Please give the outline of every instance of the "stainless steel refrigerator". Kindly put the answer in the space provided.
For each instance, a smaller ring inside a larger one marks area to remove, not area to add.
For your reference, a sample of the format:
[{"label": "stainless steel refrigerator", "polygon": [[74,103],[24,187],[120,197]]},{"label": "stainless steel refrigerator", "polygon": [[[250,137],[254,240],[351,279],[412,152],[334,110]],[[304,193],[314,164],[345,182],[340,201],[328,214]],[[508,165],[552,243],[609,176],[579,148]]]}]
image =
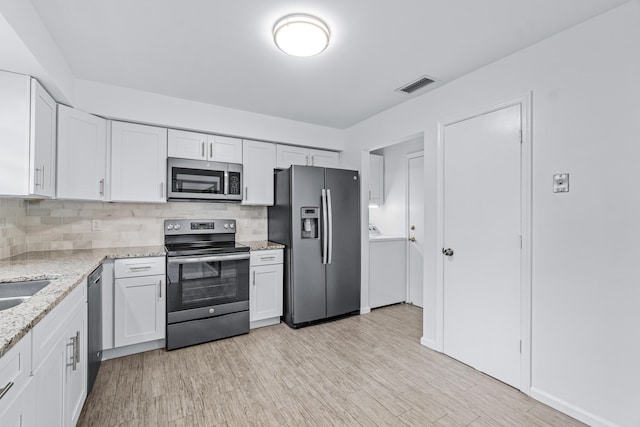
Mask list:
[{"label": "stainless steel refrigerator", "polygon": [[304,166],[294,166],[275,173],[275,195],[274,206],[268,208],[268,239],[285,245],[284,304],[284,320],[290,326],[295,328],[320,320],[360,312],[360,259],[361,255],[360,228],[359,176],[357,171]]}]

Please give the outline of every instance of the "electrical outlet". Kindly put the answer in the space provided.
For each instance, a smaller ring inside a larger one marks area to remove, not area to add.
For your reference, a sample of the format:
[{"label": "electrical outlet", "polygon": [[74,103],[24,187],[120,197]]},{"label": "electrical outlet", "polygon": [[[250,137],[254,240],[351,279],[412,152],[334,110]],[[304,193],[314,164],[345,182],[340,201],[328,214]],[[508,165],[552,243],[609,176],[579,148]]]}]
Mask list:
[{"label": "electrical outlet", "polygon": [[251,227],[251,219],[245,219],[244,222],[244,227]]},{"label": "electrical outlet", "polygon": [[101,231],[101,220],[97,219],[93,219],[92,222],[91,227],[92,225],[92,231]]}]

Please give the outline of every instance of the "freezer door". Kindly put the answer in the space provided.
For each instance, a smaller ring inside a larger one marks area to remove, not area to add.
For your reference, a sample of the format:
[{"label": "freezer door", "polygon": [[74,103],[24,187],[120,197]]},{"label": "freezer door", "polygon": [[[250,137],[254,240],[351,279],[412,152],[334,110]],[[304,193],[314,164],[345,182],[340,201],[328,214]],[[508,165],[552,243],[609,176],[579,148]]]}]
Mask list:
[{"label": "freezer door", "polygon": [[322,207],[321,195],[324,185],[324,169],[320,168],[301,166],[291,166],[291,207],[292,211],[291,232],[291,254],[290,279],[288,284],[292,306],[285,308],[285,320],[289,317],[286,312],[291,315],[291,323],[298,324],[326,318],[325,266],[322,262],[323,224],[320,220],[318,238],[308,239],[302,239],[302,223],[301,207]]},{"label": "freezer door", "polygon": [[361,252],[359,202],[360,193],[359,189],[360,183],[358,172],[354,171],[326,168],[325,173],[325,185],[328,195],[328,203],[331,207],[330,213],[329,242],[330,263],[326,267],[326,277],[327,318],[356,311],[360,309],[360,256]]}]

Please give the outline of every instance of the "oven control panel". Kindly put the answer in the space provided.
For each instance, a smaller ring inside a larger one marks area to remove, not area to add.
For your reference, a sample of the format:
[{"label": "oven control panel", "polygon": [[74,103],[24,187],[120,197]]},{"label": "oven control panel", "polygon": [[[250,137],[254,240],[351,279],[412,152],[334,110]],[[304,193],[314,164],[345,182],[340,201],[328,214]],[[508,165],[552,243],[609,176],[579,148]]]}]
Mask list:
[{"label": "oven control panel", "polygon": [[179,219],[175,220],[164,220],[164,235],[187,234],[203,234],[226,233],[235,233],[236,229],[236,221],[232,219],[199,220],[198,220]]}]

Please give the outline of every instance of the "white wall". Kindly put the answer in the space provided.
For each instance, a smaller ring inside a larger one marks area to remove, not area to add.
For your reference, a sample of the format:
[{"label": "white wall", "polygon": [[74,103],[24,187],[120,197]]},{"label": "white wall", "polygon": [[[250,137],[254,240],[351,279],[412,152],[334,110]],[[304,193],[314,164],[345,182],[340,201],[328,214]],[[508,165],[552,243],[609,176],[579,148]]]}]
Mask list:
[{"label": "white wall", "polygon": [[212,105],[158,94],[82,80],[76,80],[76,98],[75,107],[101,116],[177,128],[181,128],[253,139],[301,145],[338,150],[343,150],[347,134],[342,130]]},{"label": "white wall", "polygon": [[369,221],[378,227],[382,234],[386,235],[403,237],[407,236],[406,214],[407,210],[407,183],[408,163],[407,154],[423,151],[423,137],[415,139],[383,148],[373,153],[384,156],[384,202],[379,208],[369,208]]},{"label": "white wall", "polygon": [[[639,311],[640,244],[640,199],[639,195],[640,123],[640,54],[640,2],[635,0],[439,88],[360,123],[348,130],[351,151],[343,157],[354,163],[362,152],[424,131],[425,138],[425,160],[426,240],[435,243],[425,248],[425,288],[424,341],[435,340],[435,265],[442,260],[436,246],[436,152],[438,120],[478,110],[531,91],[533,96],[533,203],[532,392],[534,396],[594,425],[640,426],[640,368]],[[571,192],[564,194],[552,194],[552,174],[561,172],[571,173]]]}]

